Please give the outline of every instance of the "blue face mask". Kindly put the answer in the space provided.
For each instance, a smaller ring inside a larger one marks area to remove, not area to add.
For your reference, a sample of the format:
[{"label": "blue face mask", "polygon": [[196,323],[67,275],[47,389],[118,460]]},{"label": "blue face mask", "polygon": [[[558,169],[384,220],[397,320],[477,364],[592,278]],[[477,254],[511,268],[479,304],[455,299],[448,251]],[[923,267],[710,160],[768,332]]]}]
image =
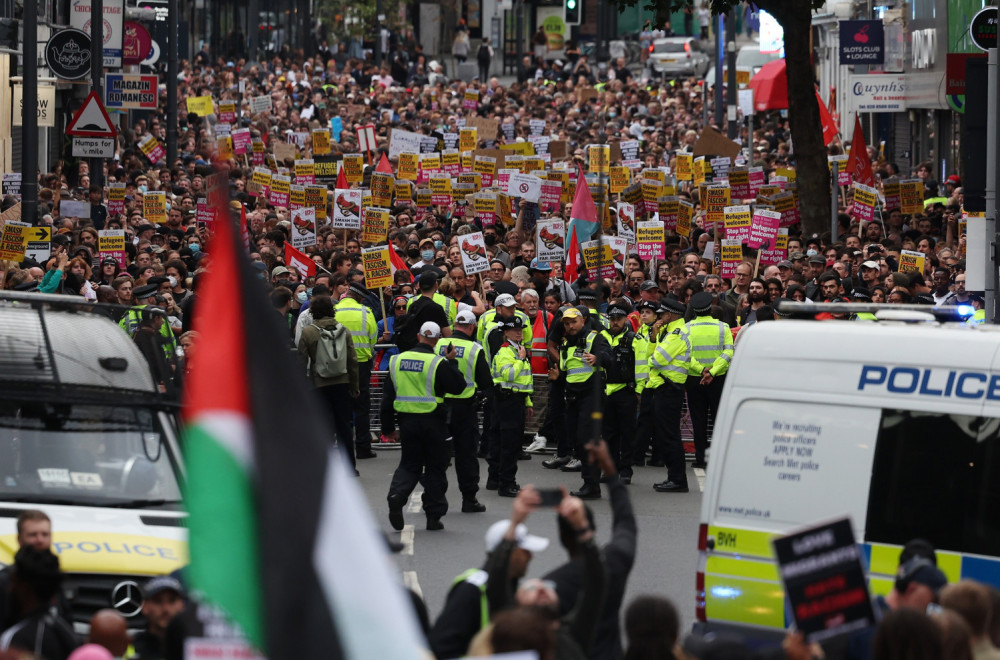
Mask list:
[{"label": "blue face mask", "polygon": [[148,190],[148,186],[144,184],[138,185],[138,189],[141,193],[145,194]]},{"label": "blue face mask", "polygon": [[200,252],[200,244],[198,243],[190,243],[188,246],[192,253],[196,254],[196,253]]},{"label": "blue face mask", "polygon": [[306,291],[296,293],[296,298],[300,304],[304,304],[308,299],[308,295]]},{"label": "blue face mask", "polygon": [[432,261],[434,257],[435,252],[431,250],[425,250],[421,252],[421,257],[423,261],[428,262]]},{"label": "blue face mask", "polygon": [[608,115],[609,118],[615,118],[618,116],[616,112],[609,112]]},{"label": "blue face mask", "polygon": [[310,287],[306,289],[306,295],[311,298],[313,294],[313,289],[314,288]]},{"label": "blue face mask", "polygon": [[435,249],[438,250],[442,249],[444,245],[442,240],[435,240],[434,243]]}]

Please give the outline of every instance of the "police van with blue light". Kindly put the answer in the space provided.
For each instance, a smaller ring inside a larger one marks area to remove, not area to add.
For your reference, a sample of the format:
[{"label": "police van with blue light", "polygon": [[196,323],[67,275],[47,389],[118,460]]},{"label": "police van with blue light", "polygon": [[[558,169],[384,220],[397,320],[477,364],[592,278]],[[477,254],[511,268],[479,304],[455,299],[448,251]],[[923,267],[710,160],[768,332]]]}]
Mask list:
[{"label": "police van with blue light", "polygon": [[[806,321],[789,318],[783,304],[784,320],[756,324],[741,331],[738,347],[726,380],[709,456],[698,541],[699,561],[696,579],[696,631],[732,631],[754,639],[780,639],[791,622],[771,540],[821,521],[850,517],[873,595],[890,592],[904,544],[917,537],[929,540],[937,550],[938,565],[951,582],[969,578],[1000,587],[1000,444],[1000,326],[937,322],[935,315],[962,315],[958,310],[873,309],[879,322]],[[791,303],[812,314],[821,306]],[[838,313],[854,305],[831,305]]]},{"label": "police van with blue light", "polygon": [[187,564],[187,539],[180,495],[184,474],[177,434],[176,402],[160,391],[141,352],[109,315],[113,308],[87,303],[76,297],[0,291],[0,565],[9,565],[18,550],[17,519],[22,510],[41,509],[51,520],[52,550],[59,558],[64,577],[63,590],[77,631],[83,631],[93,614],[103,608],[116,608],[133,629],[143,627],[141,587],[151,576],[167,574]]}]

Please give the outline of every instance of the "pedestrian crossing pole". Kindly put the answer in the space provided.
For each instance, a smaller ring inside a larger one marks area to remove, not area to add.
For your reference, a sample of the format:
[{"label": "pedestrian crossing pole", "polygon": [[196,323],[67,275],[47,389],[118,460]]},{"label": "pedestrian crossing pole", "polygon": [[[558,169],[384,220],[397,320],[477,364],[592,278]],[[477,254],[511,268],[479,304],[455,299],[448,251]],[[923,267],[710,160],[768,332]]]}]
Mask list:
[{"label": "pedestrian crossing pole", "polygon": [[988,249],[984,248],[986,270],[984,284],[984,299],[986,315],[993,323],[1000,323],[1000,317],[996,303],[996,292],[998,288],[998,263],[997,254],[998,238],[996,233],[998,205],[997,203],[999,178],[997,165],[998,147],[1000,140],[1000,131],[997,95],[998,89],[998,62],[997,49],[993,48],[988,50],[987,137],[985,204],[986,209],[984,238],[988,243]]}]

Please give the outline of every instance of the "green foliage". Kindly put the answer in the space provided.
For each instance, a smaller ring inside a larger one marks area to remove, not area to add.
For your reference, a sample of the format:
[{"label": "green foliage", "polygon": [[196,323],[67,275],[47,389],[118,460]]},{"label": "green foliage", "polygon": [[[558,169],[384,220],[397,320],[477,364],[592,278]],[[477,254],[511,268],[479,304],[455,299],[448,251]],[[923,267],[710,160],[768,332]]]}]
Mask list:
[{"label": "green foliage", "polygon": [[[315,13],[329,27],[330,35],[341,38],[350,37],[373,38],[376,19],[376,0],[317,0]],[[401,27],[398,23],[400,0],[382,0],[382,13],[386,18],[385,23],[391,28],[397,29]]]}]

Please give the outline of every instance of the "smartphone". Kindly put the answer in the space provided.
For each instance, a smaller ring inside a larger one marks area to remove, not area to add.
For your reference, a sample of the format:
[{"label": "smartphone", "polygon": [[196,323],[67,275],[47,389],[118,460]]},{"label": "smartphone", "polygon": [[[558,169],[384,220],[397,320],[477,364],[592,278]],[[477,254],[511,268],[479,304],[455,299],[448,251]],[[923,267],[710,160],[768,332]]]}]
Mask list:
[{"label": "smartphone", "polygon": [[540,500],[539,506],[544,507],[558,507],[563,498],[562,490],[557,489],[538,489]]},{"label": "smartphone", "polygon": [[205,221],[197,221],[197,226],[199,229],[203,229],[207,227],[207,222]]}]

